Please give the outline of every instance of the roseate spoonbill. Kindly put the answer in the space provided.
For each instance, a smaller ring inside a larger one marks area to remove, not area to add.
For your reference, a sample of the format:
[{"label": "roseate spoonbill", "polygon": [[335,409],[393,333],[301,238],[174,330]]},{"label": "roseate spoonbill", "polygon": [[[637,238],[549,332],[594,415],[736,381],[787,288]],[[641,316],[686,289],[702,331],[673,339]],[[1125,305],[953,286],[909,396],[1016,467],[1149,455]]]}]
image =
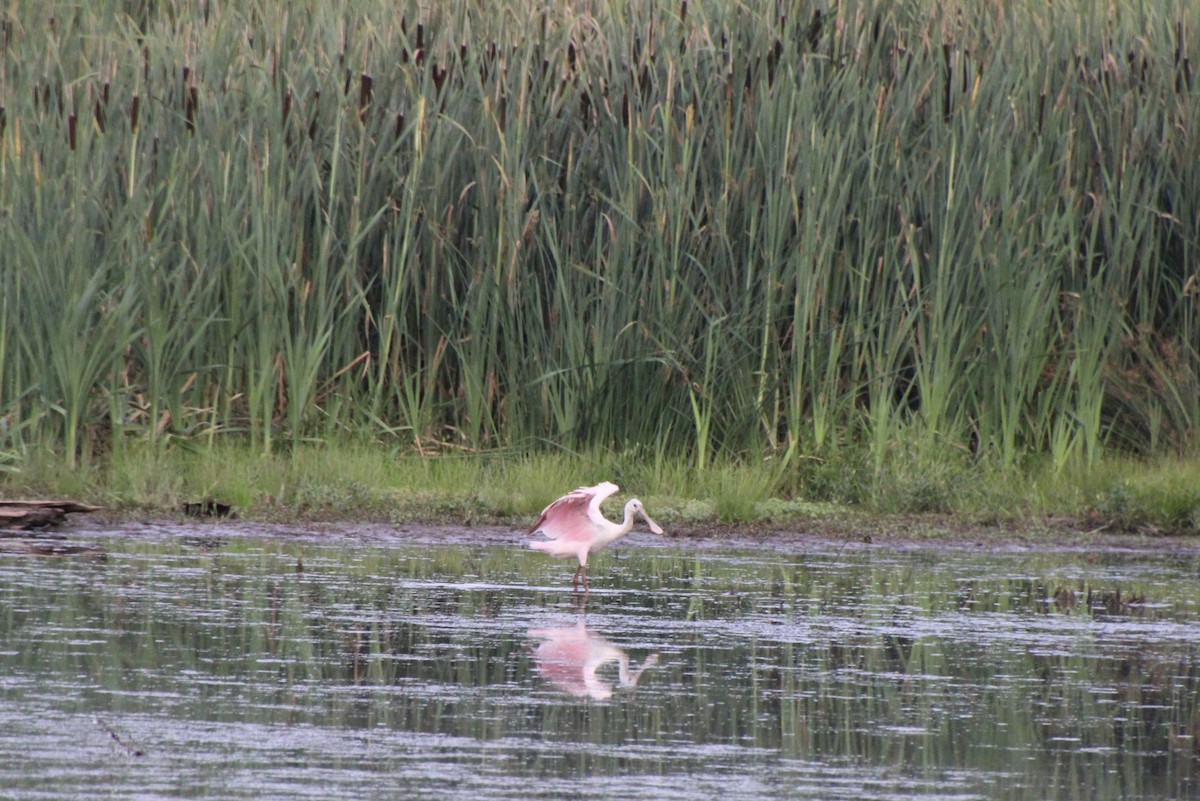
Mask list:
[{"label": "roseate spoonbill", "polygon": [[530,628],[528,635],[541,641],[533,653],[538,671],[560,690],[576,697],[587,696],[596,700],[608,700],[613,694],[613,684],[597,676],[597,669],[610,662],[617,661],[619,684],[625,688],[635,688],[643,671],[658,663],[659,653],[647,655],[639,668],[631,671],[630,658],[626,652],[603,637],[591,631],[582,622],[573,627]]},{"label": "roseate spoonbill", "polygon": [[573,588],[577,591],[581,576],[586,593],[589,587],[587,576],[587,561],[589,553],[598,552],[629,532],[633,528],[635,514],[640,514],[654,534],[663,534],[663,529],[647,515],[639,499],[631,499],[625,504],[623,523],[616,524],[603,517],[599,510],[602,501],[617,491],[619,486],[609,482],[603,482],[593,487],[582,487],[563,496],[546,507],[534,525],[528,530],[527,534],[542,533],[549,539],[531,541],[530,546],[558,558],[578,558],[579,565],[573,577]]}]

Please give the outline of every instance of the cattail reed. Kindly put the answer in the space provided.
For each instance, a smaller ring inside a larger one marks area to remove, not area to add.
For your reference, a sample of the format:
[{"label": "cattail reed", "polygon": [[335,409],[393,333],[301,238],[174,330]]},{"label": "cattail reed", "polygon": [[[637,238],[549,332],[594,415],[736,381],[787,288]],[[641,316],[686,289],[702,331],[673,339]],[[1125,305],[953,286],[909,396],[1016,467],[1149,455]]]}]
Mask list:
[{"label": "cattail reed", "polygon": [[360,77],[360,88],[358,108],[358,115],[360,123],[365,123],[368,105],[371,105],[373,89],[373,79],[369,74],[363,73]]},{"label": "cattail reed", "polygon": [[[1200,261],[1200,106],[1192,72],[1200,5],[1174,0],[1138,0],[1135,13],[1097,16],[1085,2],[952,9],[933,0],[859,0],[808,10],[701,0],[593,5],[586,25],[571,8],[504,0],[508,14],[365,0],[350,18],[319,2],[257,4],[253,15],[231,5],[210,22],[208,3],[173,0],[130,31],[101,9],[35,25],[29,3],[1,22],[0,207],[18,224],[0,226],[1,267],[0,454],[41,443],[76,458],[132,437],[160,442],[244,438],[258,448],[354,435],[428,451],[507,447],[653,448],[711,466],[718,454],[778,456],[861,448],[880,469],[908,445],[1013,465],[1034,456],[1061,466],[1088,463],[1108,448],[1151,454],[1200,446],[1200,320],[1193,272]],[[70,92],[94,80],[100,63],[104,90],[86,89],[82,130]]]}]

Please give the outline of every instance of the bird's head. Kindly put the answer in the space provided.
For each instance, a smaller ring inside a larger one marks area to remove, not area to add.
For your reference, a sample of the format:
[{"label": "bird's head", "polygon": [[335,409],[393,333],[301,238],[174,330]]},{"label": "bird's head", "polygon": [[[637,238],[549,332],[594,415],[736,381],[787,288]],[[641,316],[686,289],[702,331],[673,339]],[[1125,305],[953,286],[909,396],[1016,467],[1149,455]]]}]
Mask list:
[{"label": "bird's head", "polygon": [[640,500],[635,498],[630,500],[626,505],[626,512],[628,515],[637,514],[641,516],[646,522],[653,533],[658,534],[663,534],[663,529],[647,515]]}]

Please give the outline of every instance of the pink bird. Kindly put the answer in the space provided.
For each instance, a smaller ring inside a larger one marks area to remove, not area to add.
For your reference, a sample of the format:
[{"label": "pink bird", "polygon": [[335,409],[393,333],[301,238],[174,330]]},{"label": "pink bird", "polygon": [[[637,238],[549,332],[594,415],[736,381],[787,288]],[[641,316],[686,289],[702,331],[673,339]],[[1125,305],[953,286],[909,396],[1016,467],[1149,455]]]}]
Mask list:
[{"label": "pink bird", "polygon": [[599,509],[603,500],[617,491],[618,486],[609,482],[603,482],[593,487],[582,487],[563,496],[546,507],[535,524],[526,533],[533,534],[539,531],[549,539],[531,541],[530,546],[558,558],[577,558],[579,562],[572,584],[576,592],[581,576],[586,593],[589,588],[587,576],[587,561],[589,553],[599,551],[629,532],[633,528],[635,514],[640,514],[655,534],[663,534],[662,528],[647,516],[639,499],[631,499],[625,504],[623,523],[616,524],[603,517]]},{"label": "pink bird", "polygon": [[597,700],[608,700],[613,694],[613,684],[597,674],[598,669],[616,660],[618,666],[618,677],[621,687],[632,689],[636,687],[643,672],[658,663],[659,653],[652,653],[646,657],[639,668],[632,670],[628,653],[590,630],[581,622],[573,627],[530,628],[529,635],[542,641],[533,652],[536,665],[541,674],[562,691],[578,697],[588,696]]}]

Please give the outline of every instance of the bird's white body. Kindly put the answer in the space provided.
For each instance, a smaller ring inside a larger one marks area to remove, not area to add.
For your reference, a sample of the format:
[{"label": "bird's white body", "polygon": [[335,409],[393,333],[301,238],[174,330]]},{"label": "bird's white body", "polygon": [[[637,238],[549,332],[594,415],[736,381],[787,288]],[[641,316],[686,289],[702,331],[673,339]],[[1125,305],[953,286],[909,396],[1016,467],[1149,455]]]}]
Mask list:
[{"label": "bird's white body", "polygon": [[581,576],[586,590],[588,586],[586,570],[589,553],[598,552],[629,532],[633,527],[635,515],[641,515],[655,534],[662,534],[662,528],[649,518],[639,500],[632,499],[624,506],[624,520],[619,524],[609,521],[599,512],[601,503],[620,488],[610,482],[603,482],[593,487],[582,487],[556,500],[543,510],[537,522],[528,531],[529,535],[541,531],[548,539],[531,541],[530,546],[559,558],[577,558],[579,563],[573,582],[576,587]]}]

